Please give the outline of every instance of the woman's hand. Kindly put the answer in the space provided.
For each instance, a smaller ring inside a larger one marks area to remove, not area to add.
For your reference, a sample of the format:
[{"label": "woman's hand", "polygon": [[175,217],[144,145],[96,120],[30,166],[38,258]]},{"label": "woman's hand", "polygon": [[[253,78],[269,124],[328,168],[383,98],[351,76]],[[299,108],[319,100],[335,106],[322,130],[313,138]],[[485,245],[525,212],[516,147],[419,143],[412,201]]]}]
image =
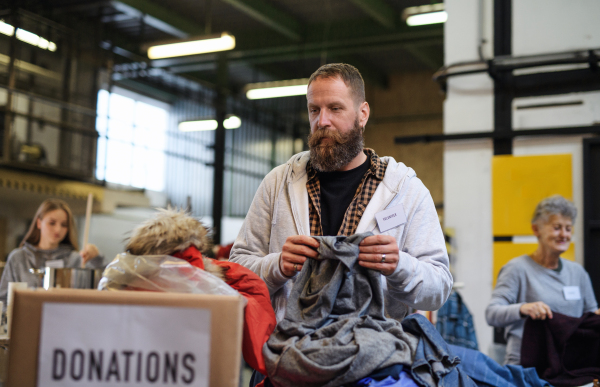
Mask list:
[{"label": "woman's hand", "polygon": [[99,255],[99,251],[97,247],[93,244],[88,244],[78,253],[81,255],[84,264],[93,259]]},{"label": "woman's hand", "polygon": [[539,301],[538,302],[528,303],[521,305],[520,310],[521,315],[528,316],[535,320],[545,320],[546,318],[551,319],[553,318],[552,312],[549,306],[543,302]]}]

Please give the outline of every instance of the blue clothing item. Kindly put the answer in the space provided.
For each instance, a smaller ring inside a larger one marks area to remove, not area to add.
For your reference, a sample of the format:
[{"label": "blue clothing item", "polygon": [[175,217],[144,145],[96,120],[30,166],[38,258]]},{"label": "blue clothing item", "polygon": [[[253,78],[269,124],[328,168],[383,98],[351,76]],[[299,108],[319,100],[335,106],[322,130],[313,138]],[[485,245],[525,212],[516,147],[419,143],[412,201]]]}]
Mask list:
[{"label": "blue clothing item", "polygon": [[512,365],[502,366],[481,352],[453,345],[449,345],[450,349],[454,355],[460,356],[461,362],[457,368],[472,378],[479,387],[540,387],[551,386],[549,383],[539,378],[536,372],[535,368],[523,368],[522,366]]},{"label": "blue clothing item", "polygon": [[381,380],[386,378],[389,376],[393,377],[394,379],[398,379],[403,371],[404,370],[404,366],[400,364],[396,364],[394,365],[377,370],[368,376],[370,378],[376,380]]},{"label": "blue clothing item", "polygon": [[453,354],[450,350],[447,344],[432,324],[423,316],[419,314],[413,314],[406,317],[402,322],[402,326],[405,331],[419,337],[419,341],[413,362],[410,372],[412,377],[419,385],[445,387],[476,387],[476,383],[457,367],[460,362],[459,357]]},{"label": "blue clothing item", "polygon": [[464,303],[460,295],[454,290],[444,305],[438,310],[436,328],[440,333],[442,337],[448,344],[452,344],[475,350],[478,350],[478,345],[472,316],[467,307]]},{"label": "blue clothing item", "polygon": [[403,371],[402,371],[398,377],[396,378],[389,376],[382,380],[375,380],[369,377],[361,380],[354,386],[359,387],[418,387],[418,386],[409,374]]}]

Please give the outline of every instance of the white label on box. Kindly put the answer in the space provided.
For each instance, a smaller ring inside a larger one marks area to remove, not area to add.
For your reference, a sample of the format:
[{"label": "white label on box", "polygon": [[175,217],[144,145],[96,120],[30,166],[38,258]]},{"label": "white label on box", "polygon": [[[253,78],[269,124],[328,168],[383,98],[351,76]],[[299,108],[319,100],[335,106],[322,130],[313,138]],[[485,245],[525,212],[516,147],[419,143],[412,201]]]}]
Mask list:
[{"label": "white label on box", "polygon": [[208,309],[154,306],[89,304],[44,303],[42,309],[41,332],[38,365],[38,386],[196,386],[209,387],[211,313]]}]

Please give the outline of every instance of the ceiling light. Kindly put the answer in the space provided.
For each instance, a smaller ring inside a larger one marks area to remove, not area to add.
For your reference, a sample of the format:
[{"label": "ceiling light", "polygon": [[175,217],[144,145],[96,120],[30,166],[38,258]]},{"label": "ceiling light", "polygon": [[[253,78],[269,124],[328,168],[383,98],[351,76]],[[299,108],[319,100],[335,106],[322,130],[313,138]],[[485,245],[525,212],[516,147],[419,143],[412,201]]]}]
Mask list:
[{"label": "ceiling light", "polygon": [[443,23],[446,22],[448,17],[447,12],[444,11],[444,3],[438,3],[436,4],[426,5],[406,8],[402,14],[402,19],[406,21],[407,25],[414,26]]},{"label": "ceiling light", "polygon": [[407,22],[406,20],[407,25],[411,26],[415,26],[432,24],[445,23],[447,20],[447,12],[443,11],[439,11],[441,12],[436,12],[423,14],[415,15],[408,17]]},{"label": "ceiling light", "polygon": [[0,33],[1,33],[8,36],[12,36],[14,33],[15,28],[11,25],[4,22],[5,21],[0,21]]},{"label": "ceiling light", "polygon": [[300,79],[271,82],[255,83],[246,85],[245,89],[247,98],[252,100],[257,99],[261,99],[283,97],[291,96],[306,95],[308,84],[308,78]]},{"label": "ceiling light", "polygon": [[235,48],[235,37],[226,33],[222,33],[219,37],[173,43],[168,44],[156,45],[148,48],[148,57],[151,59],[158,59],[192,55],[193,55],[230,50]]},{"label": "ceiling light", "polygon": [[[35,34],[25,30],[18,28],[16,30],[16,38],[21,41],[38,47],[47,50],[54,52],[57,48],[56,44],[45,39]],[[13,36],[15,33],[15,28],[11,25],[0,20],[0,33],[9,36]]]},{"label": "ceiling light", "polygon": [[[184,132],[216,130],[218,125],[217,121],[213,119],[203,119],[205,120],[200,120],[180,122],[178,126],[179,130]],[[241,125],[241,119],[234,115],[228,115],[223,124],[225,129],[238,129]]]}]

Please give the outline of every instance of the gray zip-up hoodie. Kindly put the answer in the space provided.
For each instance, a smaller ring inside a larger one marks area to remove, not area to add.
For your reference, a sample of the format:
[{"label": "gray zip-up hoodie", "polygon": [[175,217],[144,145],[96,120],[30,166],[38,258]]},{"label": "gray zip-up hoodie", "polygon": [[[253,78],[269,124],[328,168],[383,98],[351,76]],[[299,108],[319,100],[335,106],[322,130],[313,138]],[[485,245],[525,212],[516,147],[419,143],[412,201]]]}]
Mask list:
[{"label": "gray zip-up hoodie", "polygon": [[[386,315],[401,320],[408,312],[408,307],[424,310],[437,310],[443,305],[450,293],[453,280],[448,268],[449,264],[444,238],[431,195],[413,170],[389,157],[383,157],[388,164],[383,181],[379,185],[365,210],[355,233],[370,232],[381,234],[374,215],[385,209],[402,205],[406,216],[406,222],[382,234],[394,236],[400,249],[398,266],[394,273],[382,279],[386,295]],[[306,187],[307,178],[306,165],[309,159],[309,152],[303,152],[293,156],[288,162],[273,169],[264,179],[257,191],[231,253],[230,260],[251,269],[264,280],[268,287],[278,322],[283,318],[289,294],[295,280],[284,275],[280,270],[279,263],[282,248],[287,238],[294,235],[310,235],[309,218],[309,199]]]}]

